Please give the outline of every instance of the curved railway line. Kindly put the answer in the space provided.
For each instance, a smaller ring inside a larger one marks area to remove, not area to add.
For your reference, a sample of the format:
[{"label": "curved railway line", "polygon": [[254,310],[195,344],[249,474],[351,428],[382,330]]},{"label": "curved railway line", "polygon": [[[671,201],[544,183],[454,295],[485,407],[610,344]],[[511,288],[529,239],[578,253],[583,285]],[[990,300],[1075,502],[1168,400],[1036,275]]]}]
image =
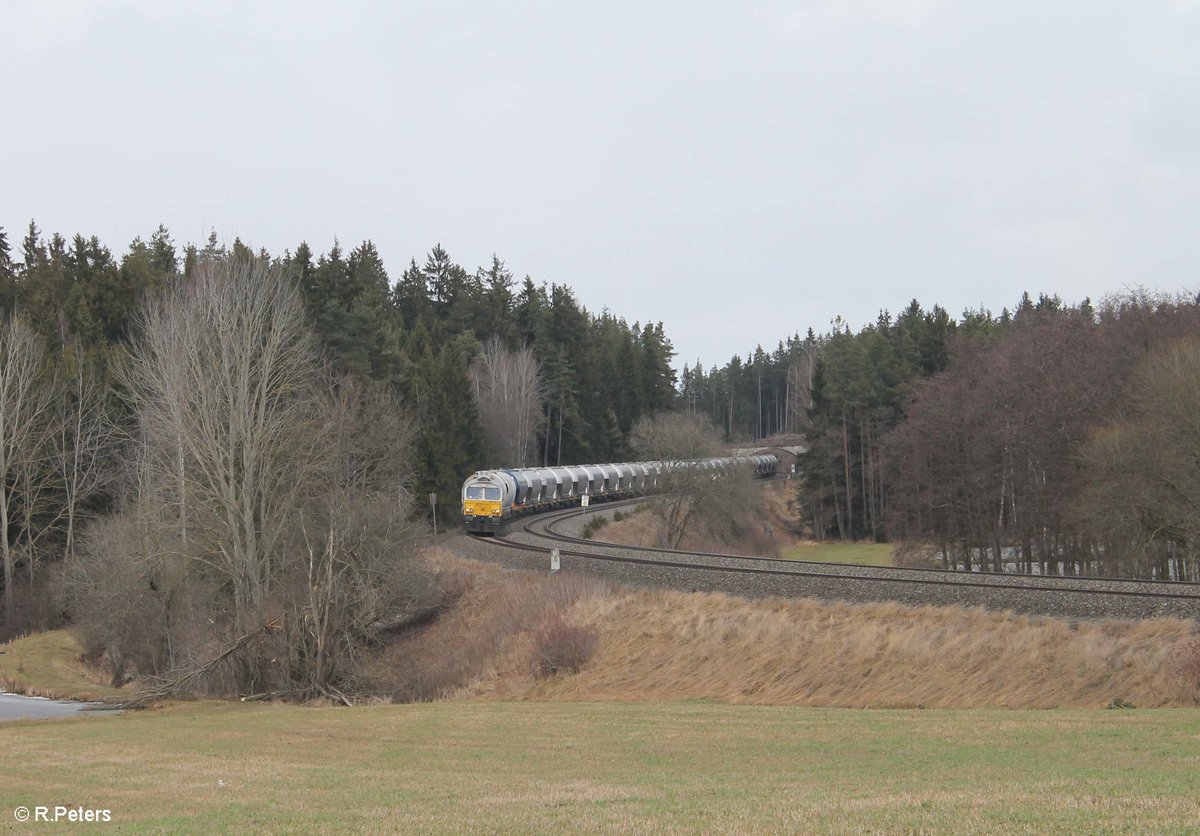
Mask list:
[{"label": "curved railway line", "polygon": [[609,513],[638,499],[608,503],[587,509],[574,508],[514,521],[491,542],[502,549],[504,561],[523,568],[547,570],[551,549],[558,549],[563,570],[585,570],[624,583],[665,587],[690,591],[716,591],[748,596],[811,597],[859,602],[890,601],[911,605],[961,605],[1072,619],[1099,618],[1200,617],[1200,583],[1080,577],[1020,575],[988,572],[966,573],[940,569],[880,567],[710,553],[678,552],[659,548],[626,546],[585,539],[561,530],[573,526],[580,529],[583,516]]}]

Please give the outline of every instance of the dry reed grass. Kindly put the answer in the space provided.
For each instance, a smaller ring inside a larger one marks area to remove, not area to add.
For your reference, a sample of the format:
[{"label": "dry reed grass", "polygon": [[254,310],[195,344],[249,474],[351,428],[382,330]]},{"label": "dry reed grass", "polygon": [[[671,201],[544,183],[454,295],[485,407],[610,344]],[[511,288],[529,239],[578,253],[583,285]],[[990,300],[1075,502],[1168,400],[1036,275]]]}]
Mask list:
[{"label": "dry reed grass", "polygon": [[564,618],[577,601],[613,594],[613,585],[587,575],[568,573],[547,577],[525,572],[512,572],[493,566],[458,559],[443,550],[433,550],[428,557],[446,583],[455,587],[457,602],[435,621],[409,633],[384,651],[369,670],[377,688],[401,703],[451,697],[474,686],[480,678],[491,675],[495,658],[512,656],[516,647],[524,660],[526,672],[530,673],[532,657],[538,652],[536,637],[554,624],[574,636],[572,619]]},{"label": "dry reed grass", "polygon": [[1119,696],[1141,708],[1195,705],[1195,689],[1179,677],[1179,652],[1197,637],[1198,623],[1183,620],[1109,621],[1073,625],[1063,621],[956,607],[911,607],[888,603],[858,605],[782,599],[748,601],[724,595],[640,591],[581,598],[571,611],[574,622],[592,626],[600,635],[599,646],[589,665],[577,674],[540,681],[529,674],[527,645],[511,644],[494,662],[494,672],[460,695],[499,699],[574,700],[714,699],[731,703],[784,704],[856,708],[1103,707]]}]

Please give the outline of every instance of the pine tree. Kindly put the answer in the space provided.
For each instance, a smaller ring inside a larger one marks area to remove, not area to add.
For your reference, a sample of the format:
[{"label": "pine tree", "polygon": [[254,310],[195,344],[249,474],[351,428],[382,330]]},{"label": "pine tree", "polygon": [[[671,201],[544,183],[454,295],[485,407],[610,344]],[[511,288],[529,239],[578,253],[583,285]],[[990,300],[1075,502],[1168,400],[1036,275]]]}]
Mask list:
[{"label": "pine tree", "polygon": [[482,340],[493,335],[499,336],[504,343],[512,350],[521,346],[517,327],[513,314],[514,296],[512,290],[514,277],[501,260],[493,253],[492,264],[486,272],[481,269],[478,279],[482,289],[481,313],[477,331]]},{"label": "pine tree", "polygon": [[[71,333],[89,348],[118,342],[126,333],[129,319],[136,307],[137,298],[123,280],[125,276],[121,273],[107,248],[103,247],[95,236],[88,239],[76,234],[66,260],[70,292],[64,303]],[[145,245],[138,238],[131,247],[144,258],[146,251]]]},{"label": "pine tree", "polygon": [[436,350],[422,324],[410,336],[408,352],[415,361],[409,392],[418,416],[421,429],[418,441],[419,462],[417,484],[420,496],[435,492],[439,498],[439,512],[448,520],[457,513],[455,499],[465,476],[481,466],[483,434],[473,400],[467,370],[469,364],[468,347],[473,351],[474,341],[449,341]]},{"label": "pine tree", "polygon": [[430,327],[431,311],[425,276],[413,259],[392,290],[392,303],[399,316],[402,328],[408,331],[420,324],[426,328]]},{"label": "pine tree", "polygon": [[434,310],[441,320],[449,319],[453,308],[464,288],[465,272],[453,262],[449,255],[439,243],[428,255],[421,272],[425,280],[427,296],[433,303]]},{"label": "pine tree", "polygon": [[651,414],[667,410],[673,405],[676,395],[676,375],[670,363],[675,354],[671,343],[665,333],[664,324],[660,321],[652,325],[648,322],[641,331],[641,345],[643,357],[643,373],[645,389],[644,404],[643,408],[646,413]]},{"label": "pine tree", "polygon": [[161,223],[150,238],[150,256],[153,267],[160,275],[169,276],[177,275],[179,271],[179,264],[175,244],[171,238],[168,229]]},{"label": "pine tree", "polygon": [[26,235],[22,243],[23,260],[21,273],[27,274],[41,266],[46,262],[46,250],[41,240],[40,233],[34,220],[30,219]]},{"label": "pine tree", "polygon": [[285,254],[285,272],[300,290],[305,306],[306,313],[311,321],[323,307],[326,300],[320,296],[319,288],[315,283],[315,268],[313,262],[313,253],[306,241],[302,241],[297,247],[294,254]]},{"label": "pine tree", "polygon": [[[548,315],[549,301],[545,285],[537,286],[530,277],[526,276],[523,281],[521,290],[516,300],[514,317],[518,340],[524,345],[535,345],[548,329]],[[548,355],[538,354],[544,361]]]},{"label": "pine tree", "polygon": [[3,227],[0,227],[0,312],[11,314],[14,308],[16,300],[16,268],[11,257],[11,247],[8,241],[7,234]]}]

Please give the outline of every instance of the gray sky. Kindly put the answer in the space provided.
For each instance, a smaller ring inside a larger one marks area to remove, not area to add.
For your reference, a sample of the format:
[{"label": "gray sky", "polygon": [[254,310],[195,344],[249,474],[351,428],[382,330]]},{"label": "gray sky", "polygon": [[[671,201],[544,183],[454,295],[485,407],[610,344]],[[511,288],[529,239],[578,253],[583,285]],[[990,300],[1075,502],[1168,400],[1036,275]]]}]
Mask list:
[{"label": "gray sky", "polygon": [[31,216],[47,231],[95,234],[116,251],[165,222],[179,243],[203,240],[209,230],[278,252],[305,239],[318,251],[373,238],[394,277],[439,241],[469,270],[500,254],[516,275],[571,285],[590,310],[606,307],[630,320],[662,320],[683,361],[712,365],[842,315],[856,328],[914,297],[949,308],[1011,306],[1023,290],[1057,292],[1071,302],[1139,285],[1173,291],[1200,287],[1200,0],[982,2],[851,0],[748,3],[333,3],[136,0],[5,0],[0,29],[0,79],[5,117],[0,133],[0,222],[18,243]]}]

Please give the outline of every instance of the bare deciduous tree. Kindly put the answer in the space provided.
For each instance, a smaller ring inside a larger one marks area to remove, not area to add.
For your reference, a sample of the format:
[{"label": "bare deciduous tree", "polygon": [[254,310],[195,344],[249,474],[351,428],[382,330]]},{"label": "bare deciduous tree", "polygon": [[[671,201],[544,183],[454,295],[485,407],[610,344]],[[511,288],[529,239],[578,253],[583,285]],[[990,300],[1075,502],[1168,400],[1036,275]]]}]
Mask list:
[{"label": "bare deciduous tree", "polygon": [[540,405],[545,394],[540,365],[532,349],[526,346],[514,352],[507,350],[499,337],[493,336],[482,347],[471,367],[470,376],[479,413],[495,463],[507,466],[521,467],[530,463],[535,439],[536,422],[540,416]]},{"label": "bare deciduous tree", "polygon": [[1106,557],[1121,558],[1134,573],[1168,579],[1194,579],[1200,571],[1200,470],[1196,469],[1200,440],[1200,341],[1193,338],[1176,342],[1149,356],[1138,369],[1134,391],[1129,399],[1129,415],[1092,434],[1083,452],[1088,478],[1076,512],[1103,542]]},{"label": "bare deciduous tree", "polygon": [[15,519],[26,516],[26,523],[20,536],[32,561],[34,557],[28,540],[33,533],[29,524],[31,498],[21,490],[22,483],[28,490],[37,478],[36,474],[44,469],[53,408],[53,392],[43,375],[43,353],[38,336],[20,315],[11,315],[0,324],[0,556],[3,560],[6,624],[11,623],[13,603],[16,557],[21,544],[14,541],[12,526]]},{"label": "bare deciduous tree", "polygon": [[345,699],[338,685],[352,679],[356,651],[394,618],[404,615],[427,590],[409,561],[397,559],[397,554],[411,550],[421,531],[412,520],[413,498],[407,487],[410,478],[407,449],[415,434],[394,398],[377,387],[367,386],[349,378],[332,379],[323,403],[322,450],[317,475],[324,488],[307,501],[300,524],[300,560],[287,568],[285,580],[292,588],[283,627],[283,648],[296,675],[290,686],[303,698],[326,696]]},{"label": "bare deciduous tree", "polygon": [[[1183,554],[1183,541],[1163,536],[1148,553],[1128,522],[1144,516],[1144,534],[1167,521],[1187,521],[1183,506],[1167,503],[1162,480],[1176,460],[1192,468],[1186,445],[1174,446],[1194,420],[1193,385],[1183,372],[1186,342],[1156,362],[1177,364],[1171,369],[1140,361],[1198,333],[1200,310],[1192,301],[1136,294],[1104,303],[1097,319],[1089,309],[1023,311],[995,344],[964,335],[952,342],[953,364],[920,385],[903,421],[888,437],[890,487],[888,536],[935,545],[949,566],[1003,568],[1017,562],[1024,571],[1169,575],[1168,567],[1147,562],[1150,552],[1163,556],[1170,547]],[[1187,486],[1189,475],[1175,470],[1176,485]],[[1175,450],[1167,459],[1157,460],[1158,452]],[[1153,434],[1138,436],[1150,426]]]},{"label": "bare deciduous tree", "polygon": [[[300,297],[264,259],[215,259],[198,266],[188,281],[145,309],[123,376],[140,427],[149,484],[178,508],[179,539],[199,540],[186,554],[223,578],[232,591],[233,625],[238,636],[255,632],[267,621],[267,600],[282,560],[284,538],[295,528],[299,494],[307,486],[313,461],[313,397],[319,374],[315,340],[306,326]],[[259,673],[249,667],[239,675],[245,686],[253,687]]]},{"label": "bare deciduous tree", "polygon": [[[353,687],[357,653],[421,591],[425,575],[411,558],[420,527],[412,522],[408,478],[412,429],[398,404],[382,390],[329,374],[320,360],[294,288],[263,260],[213,259],[194,270],[187,282],[148,306],[122,376],[138,425],[130,445],[119,513],[91,528],[81,557],[68,570],[69,598],[84,624],[89,652],[105,655],[116,679],[137,673],[158,681],[150,696],[182,692],[341,698]],[[117,581],[139,602],[133,615],[112,586]]]},{"label": "bare deciduous tree", "polygon": [[60,393],[55,437],[58,477],[63,492],[62,515],[65,519],[63,555],[69,563],[74,556],[82,505],[99,491],[114,474],[110,459],[116,434],[116,428],[107,401],[107,393],[97,377],[88,370],[80,358],[75,358],[73,374]]},{"label": "bare deciduous tree", "polygon": [[631,447],[640,459],[663,462],[663,472],[657,487],[661,494],[653,502],[660,525],[663,546],[676,550],[706,512],[720,512],[722,500],[733,484],[719,472],[692,466],[693,460],[713,457],[716,451],[720,431],[702,416],[682,413],[663,413],[653,416],[644,416],[635,423],[630,436]]}]

